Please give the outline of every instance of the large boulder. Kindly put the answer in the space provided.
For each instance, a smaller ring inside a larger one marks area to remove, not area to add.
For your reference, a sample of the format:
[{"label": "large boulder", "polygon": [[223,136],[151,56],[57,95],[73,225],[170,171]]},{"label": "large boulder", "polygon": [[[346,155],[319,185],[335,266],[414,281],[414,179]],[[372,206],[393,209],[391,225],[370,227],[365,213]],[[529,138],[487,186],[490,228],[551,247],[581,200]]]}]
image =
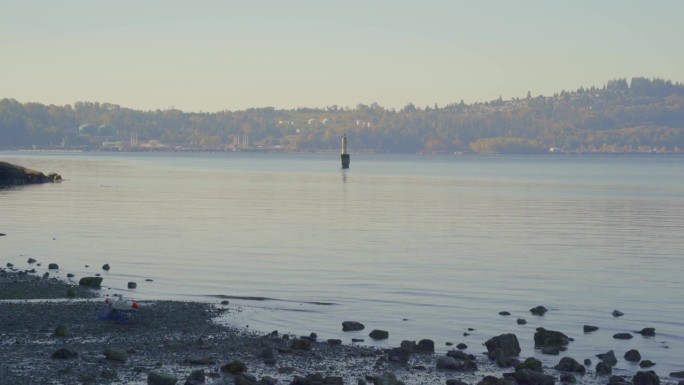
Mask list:
[{"label": "large boulder", "polygon": [[344,321],[342,324],[343,331],[359,331],[364,329],[365,327],[362,323],[355,321]]},{"label": "large boulder", "polygon": [[541,327],[536,330],[534,336],[535,346],[536,348],[553,347],[561,347],[567,345],[571,339],[566,335],[558,331],[547,330]]},{"label": "large boulder", "polygon": [[647,372],[638,371],[634,376],[632,380],[634,385],[659,385],[660,381],[658,375],[653,371],[645,371]]},{"label": "large boulder", "polygon": [[34,184],[49,183],[54,181],[41,172],[23,167],[23,166],[16,165],[6,162],[0,161],[0,188],[18,185]]},{"label": "large boulder", "polygon": [[559,371],[568,372],[578,373],[583,374],[586,372],[586,368],[573,358],[569,357],[563,357],[560,361],[554,368]]},{"label": "large boulder", "polygon": [[490,356],[498,349],[500,349],[502,354],[507,357],[516,357],[520,354],[521,350],[518,340],[515,334],[510,333],[508,334],[504,334],[494,337],[484,342]]}]

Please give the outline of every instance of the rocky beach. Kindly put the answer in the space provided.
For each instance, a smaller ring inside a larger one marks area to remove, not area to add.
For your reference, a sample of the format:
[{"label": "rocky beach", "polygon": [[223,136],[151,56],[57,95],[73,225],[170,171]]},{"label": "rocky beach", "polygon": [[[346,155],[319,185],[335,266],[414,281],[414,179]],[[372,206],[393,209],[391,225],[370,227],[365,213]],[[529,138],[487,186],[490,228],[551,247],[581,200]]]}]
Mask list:
[{"label": "rocky beach", "polygon": [[[403,341],[400,347],[388,349],[343,344],[341,340],[318,340],[314,331],[305,337],[278,333],[259,334],[215,323],[217,317],[228,317],[241,309],[225,301],[218,303],[152,301],[140,303],[133,320],[123,323],[97,318],[103,304],[104,290],[76,284],[8,266],[0,271],[0,384],[306,384],[414,384],[549,385],[557,383],[657,385],[661,383],[683,384],[678,378],[684,372],[671,373],[669,378],[661,379],[646,367],[632,376],[612,376],[611,368],[617,358],[611,350],[592,362],[579,362],[569,357],[563,357],[555,367],[546,367],[533,357],[519,357],[520,349],[515,334],[494,335],[483,347],[459,345],[445,355],[435,354],[432,340]],[[535,335],[535,345],[551,354],[564,349],[570,341],[563,333],[541,329]],[[340,326],[349,331],[364,327],[359,322],[346,322]],[[373,329],[368,338],[384,338],[386,331]]]}]

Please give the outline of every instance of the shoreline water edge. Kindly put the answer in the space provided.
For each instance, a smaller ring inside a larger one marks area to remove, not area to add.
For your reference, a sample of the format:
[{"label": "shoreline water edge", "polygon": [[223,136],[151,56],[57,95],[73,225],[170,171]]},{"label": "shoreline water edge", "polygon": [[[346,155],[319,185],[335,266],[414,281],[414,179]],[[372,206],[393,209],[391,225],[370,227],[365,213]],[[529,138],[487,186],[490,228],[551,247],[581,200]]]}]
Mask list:
[{"label": "shoreline water edge", "polygon": [[[100,318],[106,291],[71,283],[29,270],[19,270],[9,263],[0,272],[0,384],[265,384],[339,385],[344,384],[418,384],[479,385],[626,384],[643,385],[684,384],[684,372],[676,372],[661,378],[649,368],[648,360],[641,360],[642,368],[634,375],[613,375],[611,369],[622,353],[609,351],[591,362],[580,362],[565,356],[554,367],[547,367],[533,357],[519,357],[520,350],[516,336],[510,333],[492,337],[483,347],[458,345],[444,355],[435,354],[432,340],[403,341],[399,347],[388,349],[358,345],[345,345],[340,339],[318,340],[315,333],[305,336],[277,333],[261,334],[217,323],[216,319],[240,312],[241,308],[224,301],[216,303],[168,301],[147,301],[140,303],[135,319],[125,323]],[[572,341],[561,332],[539,328],[535,334],[535,345],[552,355],[563,350]],[[364,326],[355,322],[346,322],[342,327],[354,330]],[[383,338],[387,331],[373,330],[368,337]],[[625,355],[625,360],[640,360],[636,351]],[[639,332],[646,337],[654,331],[648,328]]]}]

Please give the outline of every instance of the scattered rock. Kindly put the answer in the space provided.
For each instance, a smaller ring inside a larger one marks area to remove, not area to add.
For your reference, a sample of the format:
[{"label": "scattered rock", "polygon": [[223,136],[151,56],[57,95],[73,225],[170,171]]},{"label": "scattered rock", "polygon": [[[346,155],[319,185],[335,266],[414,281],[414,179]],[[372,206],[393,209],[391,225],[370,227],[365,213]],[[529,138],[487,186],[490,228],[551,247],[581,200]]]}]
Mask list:
[{"label": "scattered rock", "polygon": [[612,366],[609,365],[603,362],[598,362],[595,368],[595,370],[596,374],[601,375],[608,375],[612,374]]},{"label": "scattered rock", "polygon": [[198,370],[194,370],[186,379],[186,381],[184,385],[197,385],[205,383],[206,377],[205,372],[202,368]]},{"label": "scattered rock", "polygon": [[684,378],[684,371],[679,371],[677,372],[672,372],[668,375],[671,377],[676,378]]},{"label": "scattered rock", "polygon": [[191,358],[186,358],[185,361],[187,364],[194,365],[213,365],[217,362],[216,361],[210,357],[189,357]]},{"label": "scattered rock", "polygon": [[457,360],[452,357],[447,356],[443,357],[438,357],[436,365],[437,369],[448,370],[453,370],[463,372],[470,372],[477,371],[478,369],[476,362],[472,360]]},{"label": "scattered rock", "polygon": [[67,276],[67,278],[73,278],[76,276],[72,273],[68,273]]},{"label": "scattered rock", "polygon": [[609,378],[608,383],[610,385],[629,385],[632,383],[624,378],[626,377],[615,375],[613,375]]},{"label": "scattered rock", "polygon": [[605,353],[596,355],[604,364],[611,366],[611,367],[616,365],[617,363],[617,359],[615,355],[613,350],[611,350]]},{"label": "scattered rock", "polygon": [[102,266],[102,270],[107,271],[111,270],[110,269],[110,265],[109,264],[105,264]]},{"label": "scattered rock", "polygon": [[174,385],[178,382],[177,378],[171,375],[155,372],[151,372],[148,374],[147,383],[149,385]]},{"label": "scattered rock", "polygon": [[519,363],[515,365],[515,369],[516,371],[526,369],[541,373],[543,372],[542,369],[542,365],[541,361],[533,357],[529,357],[523,362]]},{"label": "scattered rock", "polygon": [[408,350],[413,351],[417,350],[417,345],[415,341],[407,340],[402,340],[400,344],[401,347]]},{"label": "scattered rock", "polygon": [[234,360],[229,363],[224,365],[220,368],[221,372],[233,374],[234,375],[238,375],[243,373],[247,371],[247,367],[242,361],[236,360]]},{"label": "scattered rock", "polygon": [[476,384],[479,385],[511,385],[511,382],[503,378],[498,378],[494,376],[489,375],[484,377],[481,381]]},{"label": "scattered rock", "polygon": [[460,380],[456,379],[447,379],[446,381],[446,385],[468,385],[468,384]]},{"label": "scattered rock", "polygon": [[588,358],[584,360],[584,365],[587,366],[591,366],[592,364],[592,363],[591,359],[588,359]]},{"label": "scattered rock", "polygon": [[527,321],[525,319],[519,318],[520,319],[516,319],[518,320],[516,321],[518,325],[523,325],[527,324]]},{"label": "scattered rock", "polygon": [[78,353],[72,350],[65,348],[60,348],[50,356],[54,359],[73,359],[78,357]]},{"label": "scattered rock", "polygon": [[584,333],[589,333],[595,331],[599,329],[600,328],[595,326],[589,325],[584,325],[583,328]]},{"label": "scattered rock", "polygon": [[655,366],[656,364],[650,360],[644,360],[640,362],[639,365],[642,368],[649,368]]},{"label": "scattered rock", "polygon": [[569,357],[563,357],[560,361],[554,368],[559,371],[577,373],[584,374],[586,371],[585,367],[573,358]]},{"label": "scattered rock", "polygon": [[551,347],[561,347],[567,345],[571,339],[566,335],[558,331],[547,330],[541,327],[536,330],[534,336],[535,346],[536,348]]},{"label": "scattered rock", "polygon": [[99,288],[103,279],[100,277],[84,277],[79,280],[79,285],[83,286]]},{"label": "scattered rock", "polygon": [[638,362],[641,360],[641,356],[639,351],[635,349],[632,349],[628,351],[624,354],[625,361],[626,360],[630,362]]},{"label": "scattered rock", "polygon": [[613,338],[616,339],[626,340],[631,339],[633,338],[632,334],[628,333],[617,333],[613,335]]},{"label": "scattered rock", "polygon": [[549,310],[543,306],[542,307],[541,305],[534,308],[530,309],[530,311],[533,315],[542,316]]},{"label": "scattered rock", "polygon": [[358,343],[365,342],[365,340],[361,338],[352,338],[351,342],[352,341],[354,343]]},{"label": "scattered rock", "polygon": [[66,324],[59,324],[55,329],[55,333],[54,331],[55,336],[61,337],[65,337],[69,335],[69,330]]},{"label": "scattered rock", "polygon": [[106,380],[113,380],[118,379],[118,374],[114,371],[109,369],[105,369],[100,373],[100,377]]},{"label": "scattered rock", "polygon": [[127,286],[129,290],[130,289],[134,289],[137,288],[137,283],[135,282],[128,282]]},{"label": "scattered rock", "polygon": [[106,359],[119,362],[124,363],[127,361],[128,355],[125,350],[124,350],[116,348],[107,347],[103,352],[104,355]]},{"label": "scattered rock", "polygon": [[417,345],[416,350],[420,352],[424,352],[431,353],[435,351],[434,343],[435,342],[429,339],[424,339],[419,341]]},{"label": "scattered rock", "polygon": [[624,315],[624,313],[620,311],[616,310],[613,310],[612,314],[614,318],[615,317],[619,317]]},{"label": "scattered rock", "polygon": [[340,339],[328,339],[327,342],[330,345],[334,345],[338,346],[342,344],[342,340]]},{"label": "scattered rock", "polygon": [[506,357],[517,357],[521,351],[519,343],[517,338],[515,334],[510,333],[508,334],[504,334],[494,337],[493,337],[485,342],[485,346],[486,346],[491,359],[496,349],[500,349],[502,354]]},{"label": "scattered rock", "polygon": [[647,372],[638,371],[632,379],[633,385],[660,385],[660,379],[654,371],[645,371]]},{"label": "scattered rock", "polygon": [[510,312],[506,311],[502,311],[498,313],[499,315],[506,316],[510,316],[511,314]]},{"label": "scattered rock", "polygon": [[28,264],[32,264],[37,262],[37,260],[31,257],[29,258],[28,258],[27,262]]},{"label": "scattered rock", "polygon": [[644,328],[640,331],[634,332],[640,334],[645,337],[651,337],[655,336],[655,328]]},{"label": "scattered rock", "polygon": [[230,302],[227,300],[222,300],[220,304],[223,305],[229,305]]},{"label": "scattered rock", "polygon": [[369,335],[372,339],[377,340],[381,340],[388,339],[389,335],[388,331],[381,330],[375,329]]},{"label": "scattered rock", "polygon": [[561,383],[570,384],[575,384],[577,381],[574,375],[570,373],[563,373],[562,375],[561,373],[560,379]]},{"label": "scattered rock", "polygon": [[311,350],[311,341],[308,339],[303,338],[299,338],[297,339],[293,339],[291,346],[292,350]]},{"label": "scattered rock", "polygon": [[463,350],[469,348],[467,347],[469,346],[464,343],[460,343],[456,345],[456,348],[460,350]]},{"label": "scattered rock", "polygon": [[538,372],[527,369],[521,369],[523,370],[518,370],[512,375],[518,385],[554,385],[556,380],[553,376],[548,375]]},{"label": "scattered rock", "polygon": [[58,264],[54,263],[49,263],[48,268],[50,270],[55,270],[59,269],[59,268]]},{"label": "scattered rock", "polygon": [[399,347],[397,348],[393,348],[388,350],[388,358],[387,356],[388,361],[393,362],[404,363],[408,363],[411,354],[411,350],[403,347]]},{"label": "scattered rock", "polygon": [[359,331],[364,329],[365,327],[362,323],[355,321],[344,321],[342,324],[343,331]]}]

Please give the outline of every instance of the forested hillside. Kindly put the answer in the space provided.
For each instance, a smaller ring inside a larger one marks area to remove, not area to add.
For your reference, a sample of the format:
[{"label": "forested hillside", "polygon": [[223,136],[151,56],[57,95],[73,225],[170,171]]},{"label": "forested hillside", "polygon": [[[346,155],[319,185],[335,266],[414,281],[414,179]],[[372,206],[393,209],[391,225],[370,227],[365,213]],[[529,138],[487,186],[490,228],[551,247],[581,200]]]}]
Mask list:
[{"label": "forested hillside", "polygon": [[536,96],[471,104],[455,103],[444,106],[417,106],[410,104],[399,110],[384,108],[376,104],[351,107],[334,106],[288,110],[264,108],[208,113],[193,113],[174,110],[142,111],[106,103],[78,102],[73,105],[60,106],[18,102],[12,99],[0,99],[0,148],[60,147],[93,149],[110,146],[121,149],[162,148],[176,147],[213,150],[252,149],[298,151],[338,149],[340,136],[346,132],[351,150],[402,153],[439,152],[520,153],[555,151],[646,152],[678,152],[684,149],[684,84],[658,79],[634,78],[612,80],[602,87],[563,91],[552,96]]}]

